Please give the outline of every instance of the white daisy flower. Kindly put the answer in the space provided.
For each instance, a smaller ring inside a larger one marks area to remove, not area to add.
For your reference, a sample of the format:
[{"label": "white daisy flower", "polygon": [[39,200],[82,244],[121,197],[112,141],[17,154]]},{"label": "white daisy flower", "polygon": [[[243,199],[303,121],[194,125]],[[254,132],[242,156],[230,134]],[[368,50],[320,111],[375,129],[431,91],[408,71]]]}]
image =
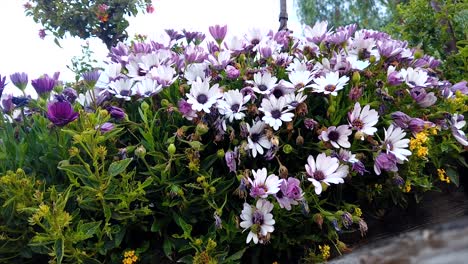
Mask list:
[{"label": "white daisy flower", "polygon": [[122,98],[128,101],[130,100],[132,95],[135,93],[132,87],[134,83],[133,80],[129,79],[119,79],[115,81],[114,81],[109,84],[109,88],[108,90],[118,98]]},{"label": "white daisy flower", "polygon": [[256,202],[256,206],[252,206],[246,203],[245,203],[240,217],[243,221],[239,224],[244,230],[251,229],[246,239],[246,243],[248,243],[252,240],[256,245],[260,240],[260,244],[261,243],[267,242],[262,239],[270,233],[274,231],[274,227],[275,221],[271,212],[273,208],[273,204],[266,200],[260,199]]},{"label": "white daisy flower", "polygon": [[274,130],[278,130],[281,125],[283,121],[286,122],[290,122],[294,116],[294,113],[289,113],[290,109],[286,107],[286,102],[284,96],[277,99],[273,96],[268,97],[270,98],[263,98],[261,106],[258,110],[264,113],[262,120],[271,126]]},{"label": "white daisy flower", "polygon": [[327,32],[328,22],[326,21],[317,21],[312,28],[309,26],[305,26],[304,31],[304,35],[307,40],[311,42],[318,43],[319,43],[326,37],[329,32],[328,30]]},{"label": "white daisy flower", "polygon": [[155,80],[151,79],[144,79],[136,84],[136,93],[141,96],[145,97],[149,97],[158,93],[162,90],[162,86],[158,84]]},{"label": "white daisy flower", "polygon": [[418,68],[414,69],[410,67],[406,69],[402,69],[400,72],[404,79],[406,84],[411,88],[416,87],[426,87],[430,85],[430,81],[429,83],[428,80],[429,77],[427,72],[423,70]]},{"label": "white daisy flower", "polygon": [[156,80],[158,84],[162,85],[163,87],[167,87],[169,86],[177,79],[176,72],[173,67],[165,65],[159,65],[161,66],[154,67],[150,70],[149,75],[149,77]]},{"label": "white daisy flower", "polygon": [[307,71],[307,65],[305,61],[302,61],[297,58],[294,58],[293,62],[291,64],[290,63],[286,69],[288,72],[299,71]]},{"label": "white daisy flower", "polygon": [[344,179],[348,174],[350,168],[346,165],[340,165],[338,159],[334,157],[325,156],[325,152],[318,155],[316,161],[311,154],[307,159],[307,163],[305,166],[306,171],[309,177],[308,179],[314,185],[316,194],[319,195],[322,191],[322,183],[330,186],[330,183],[337,184],[344,183]]},{"label": "white daisy flower", "polygon": [[311,84],[310,84],[313,79],[312,72],[311,72],[307,70],[303,71],[293,71],[288,74],[289,81],[283,81],[280,83],[288,87],[294,88],[300,92],[301,92],[305,89],[311,87]]},{"label": "white daisy flower", "polygon": [[116,79],[121,76],[121,72],[122,66],[120,63],[110,63],[111,64],[108,64],[106,69],[105,71],[105,75],[110,79],[108,80],[112,80]]},{"label": "white daisy flower", "polygon": [[198,111],[203,111],[206,113],[210,113],[210,108],[216,103],[218,99],[224,95],[220,91],[218,83],[214,85],[210,88],[209,80],[202,81],[201,79],[198,79],[194,82],[192,82],[190,93],[186,95],[188,99],[187,102],[191,104],[193,110]]},{"label": "white daisy flower", "polygon": [[184,72],[184,76],[187,80],[187,84],[191,84],[199,78],[202,80],[206,80],[207,78],[206,72],[208,67],[205,63],[192,63],[186,67]]},{"label": "white daisy flower", "polygon": [[251,96],[246,94],[245,98],[242,93],[238,90],[229,90],[223,94],[223,99],[218,100],[218,107],[220,114],[224,115],[226,119],[233,123],[234,118],[236,120],[240,120],[246,115],[241,111],[245,111],[247,109],[244,105],[250,100]]},{"label": "white daisy flower", "polygon": [[311,85],[314,90],[314,92],[317,92],[326,94],[330,94],[334,96],[337,96],[337,91],[342,90],[349,80],[349,77],[345,76],[339,77],[339,73],[337,72],[329,72],[325,76],[320,76],[320,77],[313,80],[315,83]]},{"label": "white daisy flower", "polygon": [[400,163],[407,159],[407,156],[411,155],[411,151],[405,148],[407,148],[410,141],[409,139],[402,139],[407,135],[400,127],[396,127],[392,124],[384,131],[385,135],[385,139],[382,143],[383,147],[387,153],[393,153]]},{"label": "white daisy flower", "polygon": [[252,125],[252,127],[251,128],[249,124],[246,124],[249,132],[249,135],[247,139],[248,141],[248,147],[252,152],[252,156],[255,158],[257,155],[257,153],[263,155],[264,151],[264,149],[269,149],[272,147],[272,143],[270,142],[265,134],[265,123],[261,121],[258,121]]},{"label": "white daisy flower", "polygon": [[288,108],[292,110],[293,109],[294,109],[300,104],[304,102],[307,98],[308,97],[301,92],[300,92],[296,94],[293,93],[287,94],[284,96],[285,100],[285,103]]},{"label": "white daisy flower", "polygon": [[253,89],[256,93],[263,94],[270,94],[271,90],[276,86],[277,79],[274,75],[273,77],[270,72],[266,72],[263,74],[259,72],[254,74],[254,81],[250,83],[254,85]]},{"label": "white daisy flower", "polygon": [[464,146],[468,146],[468,140],[462,128],[466,125],[466,121],[464,120],[464,116],[456,113],[454,114],[453,114],[451,119],[450,121],[452,134],[459,143]]},{"label": "white daisy flower", "polygon": [[231,60],[231,52],[229,51],[222,51],[218,53],[217,52],[217,56],[215,56],[211,54],[208,56],[208,60],[213,67],[214,68],[217,70],[221,70],[225,68],[229,63]]},{"label": "white daisy flower", "polygon": [[326,131],[322,131],[320,136],[319,137],[320,140],[327,142],[329,141],[332,145],[333,147],[338,148],[342,147],[345,148],[350,148],[351,146],[350,142],[348,141],[348,137],[352,134],[352,130],[350,129],[348,125],[342,125],[338,127],[332,126],[330,126]]},{"label": "white daisy flower", "polygon": [[263,168],[256,171],[252,170],[252,172],[254,179],[248,178],[248,180],[251,186],[250,195],[254,198],[266,198],[270,195],[276,194],[280,189],[282,181],[279,177],[273,174],[267,176],[267,168]]},{"label": "white daisy flower", "polygon": [[139,62],[135,60],[131,60],[126,66],[126,67],[128,71],[127,76],[137,81],[141,80],[145,78],[148,72],[140,68],[139,63]]},{"label": "white daisy flower", "polygon": [[372,109],[370,109],[370,105],[366,105],[362,110],[359,102],[356,102],[353,111],[348,113],[348,121],[350,125],[354,129],[361,133],[360,139],[364,141],[364,135],[368,135],[372,136],[378,129],[374,127],[377,123],[379,118],[378,112]]}]

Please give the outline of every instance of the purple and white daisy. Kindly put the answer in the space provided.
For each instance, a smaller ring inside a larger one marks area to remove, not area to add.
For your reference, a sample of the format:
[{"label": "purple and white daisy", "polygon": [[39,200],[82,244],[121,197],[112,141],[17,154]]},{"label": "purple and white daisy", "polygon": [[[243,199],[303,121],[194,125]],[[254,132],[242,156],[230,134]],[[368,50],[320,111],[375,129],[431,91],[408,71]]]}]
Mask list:
[{"label": "purple and white daisy", "polygon": [[169,86],[177,79],[176,72],[173,67],[165,65],[160,65],[160,66],[152,68],[149,73],[149,77],[156,80],[158,84],[162,85],[162,87],[167,87]]},{"label": "purple and white daisy", "polygon": [[380,152],[375,159],[374,164],[374,170],[377,175],[380,175],[382,170],[394,172],[398,171],[397,163],[398,161],[396,156],[392,153],[390,153]]},{"label": "purple and white daisy", "polygon": [[342,147],[345,148],[349,148],[351,145],[348,139],[349,135],[353,134],[351,129],[350,129],[348,125],[342,125],[338,127],[332,126],[328,127],[327,131],[322,131],[320,137],[319,135],[319,139],[325,142],[329,142],[331,143],[333,147],[338,148]]},{"label": "purple and white daisy", "polygon": [[287,211],[291,210],[291,205],[298,205],[298,201],[301,201],[303,198],[303,192],[300,186],[300,182],[298,179],[291,177],[290,176],[287,180],[283,180],[281,184],[280,189],[275,195],[278,202],[281,208],[285,208]]},{"label": "purple and white daisy", "polygon": [[149,97],[159,93],[162,89],[162,86],[158,84],[155,80],[151,79],[144,79],[142,80],[136,84],[136,93],[141,96],[144,97]]},{"label": "purple and white daisy", "polygon": [[306,171],[309,177],[308,179],[314,185],[316,194],[319,195],[323,190],[322,183],[330,186],[330,183],[337,184],[344,183],[344,178],[347,176],[349,169],[347,165],[340,165],[338,158],[326,156],[325,152],[318,155],[316,161],[311,154],[307,159],[307,163],[305,166]]},{"label": "purple and white daisy", "polygon": [[249,233],[246,240],[246,244],[253,240],[256,245],[260,240],[260,243],[268,242],[265,239],[268,234],[274,231],[274,227],[275,221],[271,212],[273,208],[273,204],[266,200],[259,199],[254,207],[246,203],[245,203],[240,217],[243,221],[239,224],[244,230],[250,229]]},{"label": "purple and white daisy", "polygon": [[187,96],[188,100],[186,101],[191,104],[193,110],[198,111],[203,111],[206,113],[210,113],[210,108],[216,103],[218,99],[224,95],[220,91],[218,83],[214,85],[210,88],[209,80],[202,81],[201,79],[198,79],[192,83],[191,87],[190,92]]},{"label": "purple and white daisy", "polygon": [[391,153],[394,154],[398,161],[398,162],[402,162],[407,159],[407,156],[411,155],[411,151],[407,149],[410,139],[404,139],[406,134],[400,127],[396,127],[392,124],[384,131],[385,135],[385,139],[382,143],[383,147],[387,153]]},{"label": "purple and white daisy", "polygon": [[350,125],[354,129],[361,133],[360,139],[364,141],[364,135],[368,135],[372,136],[378,129],[373,126],[377,124],[379,117],[378,112],[372,109],[370,109],[370,105],[366,105],[362,110],[359,102],[356,102],[353,111],[348,113],[348,121]]},{"label": "purple and white daisy", "polygon": [[321,42],[325,39],[329,32],[328,30],[327,32],[328,22],[326,21],[317,21],[312,28],[309,26],[305,26],[304,31],[304,35],[307,41],[309,41],[317,44]]},{"label": "purple and white daisy", "polygon": [[124,99],[127,101],[131,100],[131,96],[135,94],[135,92],[133,88],[134,81],[130,79],[119,79],[110,83],[108,91],[113,94],[115,95],[115,97]]},{"label": "purple and white daisy", "polygon": [[262,121],[258,121],[252,125],[252,127],[251,128],[249,124],[246,124],[249,132],[248,139],[247,137],[248,143],[248,147],[252,152],[252,156],[255,158],[257,155],[257,153],[263,155],[265,149],[269,150],[272,146],[272,143],[270,142],[265,134],[265,128],[266,124]]},{"label": "purple and white daisy", "polygon": [[191,84],[194,82],[198,79],[204,80],[209,78],[207,76],[207,71],[208,67],[206,63],[194,63],[189,65],[185,68],[184,75],[184,76],[187,80],[187,84]]},{"label": "purple and white daisy", "polygon": [[466,125],[466,121],[464,120],[464,116],[456,113],[457,114],[453,114],[450,121],[452,134],[459,143],[464,146],[468,146],[468,140],[465,134],[462,130],[462,128]]},{"label": "purple and white daisy", "polygon": [[270,93],[276,85],[277,83],[277,79],[274,75],[273,77],[270,72],[260,73],[260,72],[254,74],[254,78],[253,82],[249,82],[253,85],[253,89],[256,93],[263,94],[270,94]]},{"label": "purple and white daisy", "polygon": [[218,100],[218,104],[217,104],[220,114],[225,116],[231,123],[234,119],[236,120],[240,120],[245,117],[245,113],[241,112],[247,109],[244,105],[251,99],[250,95],[245,96],[238,90],[229,90],[223,94],[223,99]]},{"label": "purple and white daisy", "polygon": [[224,70],[231,60],[231,52],[229,51],[222,51],[218,53],[216,54],[218,55],[214,55],[210,54],[208,57],[208,60],[214,69],[219,70]]},{"label": "purple and white daisy", "polygon": [[307,98],[308,97],[301,92],[296,93],[298,94],[292,93],[286,94],[284,97],[286,106],[290,109],[294,109],[300,104],[304,102]]},{"label": "purple and white daisy", "polygon": [[278,130],[281,125],[283,121],[286,122],[290,122],[294,116],[294,113],[289,113],[290,109],[286,107],[286,101],[284,97],[277,99],[273,96],[268,97],[270,98],[263,98],[261,106],[258,110],[264,113],[262,120],[271,126],[274,130]]},{"label": "purple and white daisy", "polygon": [[282,84],[288,87],[294,88],[300,92],[307,88],[311,87],[310,83],[313,79],[312,73],[310,71],[304,70],[306,71],[293,71],[288,73],[289,82],[285,81],[280,82],[282,83]]},{"label": "purple and white daisy", "polygon": [[274,195],[280,190],[280,186],[283,180],[277,176],[273,174],[267,175],[267,168],[263,168],[256,171],[252,170],[252,172],[254,179],[248,178],[250,185],[250,195],[254,198],[266,198],[270,195]]},{"label": "purple and white daisy", "polygon": [[402,69],[400,72],[405,81],[405,82],[408,86],[412,88],[415,87],[426,87],[430,85],[428,81],[428,77],[429,77],[427,72],[423,70],[418,68],[414,69],[410,67],[406,69]]},{"label": "purple and white daisy", "polygon": [[321,76],[313,80],[314,82],[315,83],[310,86],[314,89],[314,92],[322,93],[326,94],[330,94],[334,96],[337,96],[337,91],[342,90],[349,80],[349,76],[345,76],[339,77],[339,72],[330,72],[325,75],[325,77]]}]

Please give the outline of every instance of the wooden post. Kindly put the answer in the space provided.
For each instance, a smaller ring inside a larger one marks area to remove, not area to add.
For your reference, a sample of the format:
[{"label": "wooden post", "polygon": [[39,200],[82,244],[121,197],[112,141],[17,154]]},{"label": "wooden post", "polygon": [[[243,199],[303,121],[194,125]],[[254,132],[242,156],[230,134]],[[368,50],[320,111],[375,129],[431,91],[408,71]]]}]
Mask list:
[{"label": "wooden post", "polygon": [[287,22],[288,18],[287,9],[286,0],[280,0],[280,11],[279,18],[280,26],[278,30],[279,31],[284,30],[288,30],[287,27]]}]

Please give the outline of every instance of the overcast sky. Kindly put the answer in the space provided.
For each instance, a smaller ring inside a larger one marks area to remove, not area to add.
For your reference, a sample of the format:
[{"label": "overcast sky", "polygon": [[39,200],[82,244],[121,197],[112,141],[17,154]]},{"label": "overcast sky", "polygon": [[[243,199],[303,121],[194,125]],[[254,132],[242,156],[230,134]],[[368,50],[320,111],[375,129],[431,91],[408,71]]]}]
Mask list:
[{"label": "overcast sky", "polygon": [[[130,26],[127,30],[131,37],[136,33],[148,35],[150,39],[164,33],[164,29],[184,29],[205,32],[209,38],[208,27],[217,24],[228,24],[228,35],[243,35],[251,28],[260,28],[265,32],[271,29],[276,31],[279,26],[278,18],[279,14],[279,0],[152,0],[156,11],[151,14],[142,14],[134,18],[129,18]],[[70,65],[71,58],[81,54],[81,47],[85,42],[79,39],[69,37],[60,42],[63,49],[54,44],[52,36],[48,36],[43,40],[38,37],[38,30],[42,28],[39,24],[34,23],[31,17],[25,17],[23,5],[27,1],[15,0],[1,0],[0,7],[0,27],[1,31],[0,52],[0,76],[6,76],[9,82],[9,75],[15,72],[26,72],[29,76],[29,80],[34,79],[45,73],[50,75],[57,71],[61,71],[61,79],[70,81],[74,79],[74,74],[67,69],[66,65]],[[297,17],[294,0],[287,0],[289,20],[287,26],[296,33],[302,31]],[[89,43],[98,61],[106,60],[107,50],[104,44],[98,39],[90,39]],[[4,94],[13,92],[13,86],[9,84]],[[32,90],[31,84],[27,89]]]}]

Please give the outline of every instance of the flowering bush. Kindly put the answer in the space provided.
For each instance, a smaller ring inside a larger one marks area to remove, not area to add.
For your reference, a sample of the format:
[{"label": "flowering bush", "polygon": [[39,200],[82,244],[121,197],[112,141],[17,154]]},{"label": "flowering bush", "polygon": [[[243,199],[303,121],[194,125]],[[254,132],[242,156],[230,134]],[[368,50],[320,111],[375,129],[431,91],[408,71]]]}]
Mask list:
[{"label": "flowering bush", "polygon": [[[282,260],[322,261],[348,249],[339,237],[342,233],[355,231],[364,236],[368,228],[362,212],[404,203],[413,195],[435,188],[437,184],[458,183],[457,168],[467,164],[460,155],[468,145],[464,130],[468,88],[465,81],[454,84],[437,78],[438,61],[381,32],[357,29],[355,25],[329,30],[325,21],[304,29],[304,37],[295,37],[288,32],[266,33],[254,29],[243,38],[225,39],[227,28],[222,26],[209,27],[214,42],[197,32],[167,30],[160,40],[119,44],[111,50],[106,71],[87,72],[76,84],[62,85],[57,74],[31,80],[40,98],[3,96],[2,105],[5,114],[1,126],[1,169],[0,186],[2,254],[11,261],[21,263],[27,259],[77,263],[122,263],[174,261],[193,263],[229,263],[261,258],[263,262]],[[23,91],[28,84],[28,75],[19,73],[11,76],[10,81]]]}]

